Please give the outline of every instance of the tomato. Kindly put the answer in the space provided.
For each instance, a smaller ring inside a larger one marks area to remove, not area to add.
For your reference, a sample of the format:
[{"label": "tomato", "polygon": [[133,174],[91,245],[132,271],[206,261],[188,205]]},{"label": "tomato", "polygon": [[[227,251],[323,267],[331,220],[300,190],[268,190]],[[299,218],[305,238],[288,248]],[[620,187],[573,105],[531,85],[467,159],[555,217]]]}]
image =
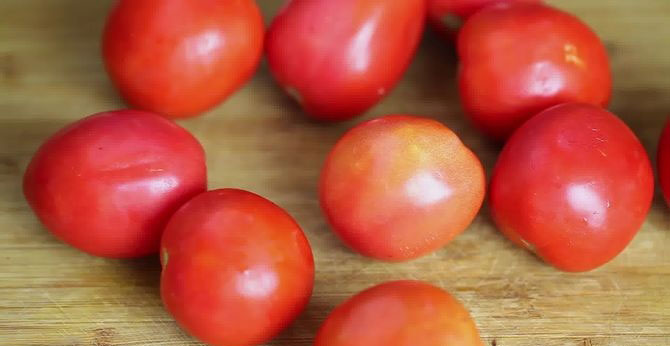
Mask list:
[{"label": "tomato", "polygon": [[286,91],[297,99],[308,114],[319,120],[332,121],[345,120],[360,114],[372,107],[391,91],[409,65],[421,38],[425,19],[425,0],[292,0],[277,16],[268,30],[266,48],[269,65],[273,74]]},{"label": "tomato", "polygon": [[470,346],[483,346],[476,327],[467,310],[454,298],[442,289],[421,281],[395,281],[381,284],[366,290],[356,295],[336,308],[322,325],[316,337],[314,346],[435,346],[439,345]]},{"label": "tomato", "polygon": [[527,248],[557,268],[566,271],[587,271],[598,267],[609,261],[623,250],[639,230],[650,208],[653,195],[653,173],[648,156],[634,133],[618,118],[604,109],[589,104],[564,104],[549,109],[533,117],[514,133],[505,146],[495,167],[490,188],[491,208],[494,220],[502,232],[514,242]]},{"label": "tomato", "polygon": [[428,0],[428,21],[435,30],[449,40],[455,39],[458,31],[464,22],[466,20],[476,12],[488,6],[503,2],[538,2],[541,0]]},{"label": "tomato", "polygon": [[162,240],[162,257],[161,295],[165,306],[183,328],[196,337],[210,344],[231,346],[256,345],[268,340],[290,324],[305,307],[311,295],[314,278],[314,264],[310,246],[298,224],[282,209],[268,200],[249,192],[232,189],[222,189],[207,192],[199,195],[184,205],[169,221]]},{"label": "tomato", "polygon": [[204,152],[198,141],[184,129],[156,114],[127,110],[95,114],[67,126],[48,139],[35,154],[25,172],[23,189],[26,199],[45,227],[63,241],[85,252],[99,256],[118,258],[138,257],[158,252],[163,227],[173,212],[193,196],[206,189],[206,168]]},{"label": "tomato", "polygon": [[508,3],[489,7],[473,15],[462,28],[458,40],[458,51],[461,61],[459,76],[459,88],[462,104],[467,115],[483,132],[496,139],[505,139],[528,118],[549,107],[566,102],[577,102],[605,106],[609,103],[612,86],[611,74],[607,52],[601,41],[589,27],[572,15],[542,4]]},{"label": "tomato", "polygon": [[670,119],[669,119],[661,136],[658,148],[658,170],[661,187],[666,200],[670,207]]},{"label": "tomato", "polygon": [[184,117],[197,115],[215,106],[224,100],[252,76],[261,58],[264,32],[262,16],[254,1],[250,0],[221,1],[212,0],[120,0],[112,10],[107,21],[103,39],[103,52],[105,64],[110,77],[128,103],[138,108],[156,112],[171,117]]},{"label": "tomato", "polygon": [[322,170],[320,184],[320,202],[323,210],[334,230],[347,245],[364,255],[388,261],[399,261],[413,259],[438,249],[466,229],[475,217],[483,202],[485,186],[485,175],[480,161],[460,140],[455,133],[435,120],[407,115],[391,115],[365,122],[353,128],[340,139],[330,153]]}]

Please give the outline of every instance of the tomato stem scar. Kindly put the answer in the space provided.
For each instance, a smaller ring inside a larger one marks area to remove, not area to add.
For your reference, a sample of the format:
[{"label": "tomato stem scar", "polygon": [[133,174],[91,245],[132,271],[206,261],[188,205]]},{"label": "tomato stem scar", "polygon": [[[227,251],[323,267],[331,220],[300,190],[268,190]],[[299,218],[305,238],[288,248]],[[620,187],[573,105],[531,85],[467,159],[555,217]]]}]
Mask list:
[{"label": "tomato stem scar", "polygon": [[162,252],[162,267],[164,268],[167,266],[169,258],[169,254],[167,250],[165,249],[163,249]]}]

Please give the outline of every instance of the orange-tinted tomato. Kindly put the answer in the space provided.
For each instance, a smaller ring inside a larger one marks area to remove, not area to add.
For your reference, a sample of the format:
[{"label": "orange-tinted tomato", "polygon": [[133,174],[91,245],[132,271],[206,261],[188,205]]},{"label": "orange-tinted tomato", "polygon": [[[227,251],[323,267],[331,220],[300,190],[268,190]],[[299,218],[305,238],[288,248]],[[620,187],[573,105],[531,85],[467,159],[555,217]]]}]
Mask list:
[{"label": "orange-tinted tomato", "polygon": [[670,118],[661,136],[658,148],[658,172],[662,191],[669,206],[670,206]]},{"label": "orange-tinted tomato", "polygon": [[180,208],[169,222],[163,236],[161,254],[163,269],[161,280],[161,295],[166,308],[183,328],[194,336],[209,344],[231,346],[248,346],[260,344],[272,338],[291,323],[305,307],[311,295],[314,277],[314,264],[310,246],[302,231],[293,218],[277,205],[253,193],[232,189],[221,189],[200,194]]},{"label": "orange-tinted tomato", "polygon": [[466,113],[483,132],[497,139],[505,139],[526,120],[544,109],[565,102],[581,102],[605,107],[610,99],[612,84],[608,55],[603,44],[593,31],[575,16],[542,4],[516,3],[507,3],[488,7],[472,16],[461,29],[458,41],[458,51],[461,61],[459,76],[459,88],[462,104]]},{"label": "orange-tinted tomato", "polygon": [[191,134],[167,119],[152,113],[126,110],[96,114],[69,125],[52,136],[39,149],[29,164],[24,177],[24,194],[31,207],[48,230],[68,244],[94,255],[117,258],[138,257],[158,252],[161,234],[166,223],[174,211],[192,197],[206,190],[206,166],[203,148]]},{"label": "orange-tinted tomato", "polygon": [[438,249],[466,229],[476,215],[483,201],[485,186],[485,175],[479,159],[463,144],[455,133],[437,121],[427,118],[402,115],[393,115],[365,122],[352,129],[341,138],[329,154],[322,172],[320,184],[320,194],[321,206],[334,230],[346,244],[362,254],[384,260],[397,261],[412,259]]},{"label": "orange-tinted tomato", "polygon": [[425,20],[425,0],[292,0],[274,20],[268,32],[266,50],[271,70],[279,83],[302,104],[305,111],[316,119],[330,121],[345,120],[365,112],[388,94],[398,81],[408,66],[420,40]]},{"label": "orange-tinted tomato", "polygon": [[459,29],[468,18],[478,11],[486,7],[497,3],[506,2],[538,2],[541,0],[428,0],[428,20],[432,27],[439,33],[449,40],[455,39]]},{"label": "orange-tinted tomato", "polygon": [[216,0],[120,0],[110,13],[103,38],[103,55],[109,75],[127,102],[135,107],[156,112],[171,117],[183,117],[197,115],[217,105],[240,87],[254,72],[261,58],[264,32],[262,17],[254,1],[250,0],[221,1]]},{"label": "orange-tinted tomato", "polygon": [[321,327],[316,337],[314,346],[464,346],[483,346],[476,327],[468,312],[458,301],[445,291],[427,283],[416,281],[395,281],[378,285],[361,292],[339,306],[333,311]]},{"label": "orange-tinted tomato", "polygon": [[634,133],[616,116],[596,106],[584,104],[564,104],[549,109],[532,118],[514,133],[503,149],[493,174],[490,189],[491,208],[494,220],[501,231],[516,243],[529,249],[557,268],[567,271],[585,271],[593,269],[609,261],[623,250],[639,230],[649,210],[653,194],[653,174],[647,154]]}]

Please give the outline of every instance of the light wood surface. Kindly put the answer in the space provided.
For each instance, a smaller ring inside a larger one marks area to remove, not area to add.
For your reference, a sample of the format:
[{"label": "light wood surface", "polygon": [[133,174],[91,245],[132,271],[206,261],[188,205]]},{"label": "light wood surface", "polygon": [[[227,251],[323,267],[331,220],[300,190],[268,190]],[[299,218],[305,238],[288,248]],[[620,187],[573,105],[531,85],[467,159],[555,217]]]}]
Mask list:
[{"label": "light wood surface", "polygon": [[[488,346],[603,346],[670,345],[670,212],[658,194],[645,226],[625,252],[609,264],[593,272],[574,275],[558,272],[507,241],[494,229],[485,207],[470,229],[436,254],[405,264],[389,264],[368,260],[347,250],[329,230],[320,213],[316,196],[316,183],[322,161],[334,141],[350,126],[367,118],[390,113],[414,113],[435,117],[454,129],[479,154],[490,172],[499,148],[481,137],[461,116],[454,81],[456,65],[452,50],[428,33],[410,70],[395,91],[369,114],[350,123],[326,125],[309,122],[286,96],[274,85],[264,65],[251,82],[219,108],[202,117],[180,122],[199,138],[207,150],[211,187],[237,187],[252,190],[274,200],[294,215],[306,231],[315,252],[317,272],[313,299],[301,317],[271,345],[309,346],[315,331],[331,309],[350,295],[381,281],[406,278],[428,280],[449,290],[469,308]],[[122,261],[92,258],[58,242],[40,226],[21,196],[21,175],[32,153],[47,136],[70,121],[91,113],[124,107],[105,76],[99,55],[99,37],[110,0],[0,0],[0,345],[199,345],[182,332],[163,309],[158,294],[159,265],[156,258]],[[611,108],[633,128],[654,158],[661,126],[670,108],[670,0],[559,0],[553,3],[578,14],[600,34],[610,51],[615,77],[615,92]],[[260,1],[268,18],[279,8],[279,0]]]}]

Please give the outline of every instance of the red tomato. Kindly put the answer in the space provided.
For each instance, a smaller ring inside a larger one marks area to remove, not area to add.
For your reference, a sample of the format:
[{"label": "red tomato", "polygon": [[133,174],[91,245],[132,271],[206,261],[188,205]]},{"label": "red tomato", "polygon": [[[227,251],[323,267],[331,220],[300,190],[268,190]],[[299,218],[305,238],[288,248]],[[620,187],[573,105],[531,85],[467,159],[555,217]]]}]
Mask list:
[{"label": "red tomato", "polygon": [[297,223],[282,209],[268,200],[249,192],[232,189],[221,189],[201,194],[184,205],[169,221],[162,240],[162,258],[161,295],[167,309],[185,330],[205,342],[216,345],[237,346],[255,345],[270,339],[291,323],[305,307],[311,295],[314,277],[314,262],[309,244]]},{"label": "red tomato", "polygon": [[410,63],[421,37],[425,18],[425,0],[292,0],[275,19],[268,31],[266,50],[271,70],[280,84],[301,103],[307,113],[319,120],[332,121],[346,120],[364,112],[381,100],[396,84]]},{"label": "red tomato", "polygon": [[625,248],[640,228],[649,210],[653,194],[653,175],[649,159],[643,147],[632,131],[614,115],[599,107],[585,104],[564,104],[549,109],[532,118],[516,131],[504,147],[493,174],[490,189],[491,208],[494,219],[501,231],[514,242],[529,249],[557,268],[574,272],[591,270],[611,260]]},{"label": "red tomato", "polygon": [[455,133],[435,120],[426,118],[402,115],[393,115],[365,122],[353,128],[341,138],[329,154],[321,174],[320,189],[321,206],[334,230],[347,245],[364,255],[388,261],[401,261],[415,258],[436,250],[466,229],[475,217],[483,202],[485,186],[485,175],[480,161],[460,140]]},{"label": "red tomato", "polygon": [[439,345],[470,346],[483,346],[476,327],[468,312],[460,303],[444,290],[426,283],[417,281],[395,281],[378,285],[361,292],[339,306],[333,311],[321,327],[316,337],[314,346],[435,346]]},{"label": "red tomato", "polygon": [[264,30],[261,14],[253,0],[222,1],[211,0],[120,0],[109,15],[103,39],[103,53],[107,71],[125,99],[133,106],[163,114],[170,117],[194,116],[215,106],[226,98],[251,77],[261,59]]},{"label": "red tomato", "polygon": [[575,16],[541,4],[516,3],[491,6],[473,15],[461,29],[458,42],[458,51],[461,61],[459,76],[459,89],[464,109],[475,125],[488,135],[498,139],[505,139],[528,118],[549,107],[566,102],[580,102],[603,106],[608,105],[612,87],[611,74],[606,50],[596,34]]},{"label": "red tomato", "polygon": [[428,21],[435,30],[449,40],[455,39],[458,31],[464,22],[466,20],[476,12],[486,7],[497,3],[506,2],[538,2],[541,0],[428,0]]},{"label": "red tomato", "polygon": [[31,207],[48,230],[65,242],[81,250],[97,256],[120,258],[137,257],[158,252],[163,227],[173,212],[193,196],[206,189],[206,166],[203,148],[192,135],[172,122],[152,113],[126,110],[96,114],[75,122],[56,133],[41,146],[30,162],[24,177],[24,194]]},{"label": "red tomato", "polygon": [[670,118],[661,136],[658,148],[658,170],[661,187],[666,200],[670,207]]}]

